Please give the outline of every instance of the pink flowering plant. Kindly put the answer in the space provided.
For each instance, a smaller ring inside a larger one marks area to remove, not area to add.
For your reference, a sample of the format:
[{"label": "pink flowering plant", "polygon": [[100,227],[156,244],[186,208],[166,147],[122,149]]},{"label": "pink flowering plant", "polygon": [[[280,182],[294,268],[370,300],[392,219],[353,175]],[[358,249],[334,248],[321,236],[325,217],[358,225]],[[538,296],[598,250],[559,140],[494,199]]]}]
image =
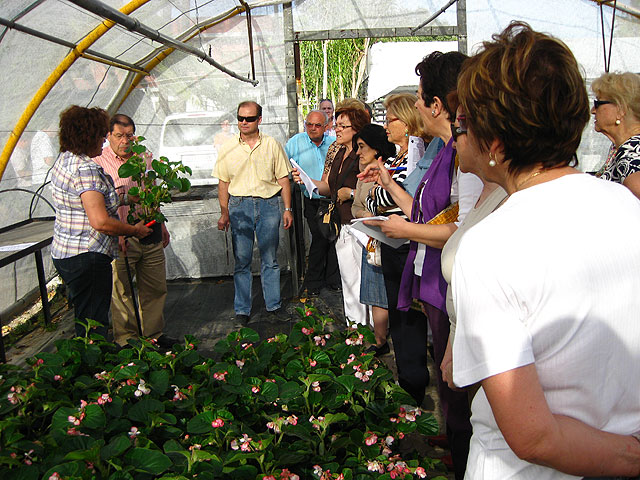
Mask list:
[{"label": "pink flowering plant", "polygon": [[145,339],[130,342],[130,347],[121,350],[97,337],[57,341],[57,353],[40,353],[33,358],[29,369],[0,365],[0,471],[13,479],[103,479],[107,480],[186,479],[312,479],[425,478],[439,468],[440,462],[420,456],[406,445],[408,435],[432,435],[438,430],[435,418],[415,407],[410,397],[394,383],[390,370],[371,354],[364,354],[364,342],[374,341],[370,330],[361,326],[340,331],[309,305],[299,309],[302,320],[290,332],[263,340],[249,327],[236,331],[217,344],[213,359],[202,356],[197,350],[197,339],[186,335],[184,343],[165,353]]}]

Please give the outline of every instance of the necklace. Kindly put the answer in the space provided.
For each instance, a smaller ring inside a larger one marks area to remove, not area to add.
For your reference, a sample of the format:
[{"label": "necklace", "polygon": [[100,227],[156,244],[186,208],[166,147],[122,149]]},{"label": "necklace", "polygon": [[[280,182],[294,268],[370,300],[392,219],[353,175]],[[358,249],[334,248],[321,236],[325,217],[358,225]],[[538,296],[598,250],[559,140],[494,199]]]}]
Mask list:
[{"label": "necklace", "polygon": [[547,170],[543,169],[540,169],[535,172],[529,176],[524,180],[518,184],[516,186],[515,191],[520,191],[521,187],[530,181],[534,178],[543,173]]}]

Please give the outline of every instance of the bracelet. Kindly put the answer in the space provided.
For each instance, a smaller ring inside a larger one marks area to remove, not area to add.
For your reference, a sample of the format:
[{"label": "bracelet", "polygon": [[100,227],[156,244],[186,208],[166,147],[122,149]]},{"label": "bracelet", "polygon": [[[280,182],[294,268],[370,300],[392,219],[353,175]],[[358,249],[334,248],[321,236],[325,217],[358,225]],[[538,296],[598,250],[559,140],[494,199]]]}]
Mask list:
[{"label": "bracelet", "polygon": [[284,208],[284,211],[293,212],[293,209],[291,208]]}]

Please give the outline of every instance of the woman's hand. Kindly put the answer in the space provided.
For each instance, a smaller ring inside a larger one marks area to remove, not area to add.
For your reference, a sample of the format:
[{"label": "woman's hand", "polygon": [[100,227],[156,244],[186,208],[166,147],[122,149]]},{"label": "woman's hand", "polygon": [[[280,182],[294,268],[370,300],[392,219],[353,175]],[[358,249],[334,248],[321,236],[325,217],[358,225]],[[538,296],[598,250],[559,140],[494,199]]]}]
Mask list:
[{"label": "woman's hand", "polygon": [[396,214],[389,216],[387,220],[376,220],[364,221],[365,224],[373,226],[379,226],[385,235],[390,238],[408,238],[406,230],[407,226],[411,224]]},{"label": "woman's hand", "polygon": [[343,203],[353,199],[353,194],[354,190],[352,188],[348,187],[343,187],[338,190],[337,195],[337,199],[339,203]]},{"label": "woman's hand", "polygon": [[152,232],[151,228],[147,227],[143,221],[141,221],[134,225],[135,233],[134,231],[134,236],[139,239],[143,238],[147,236]]},{"label": "woman's hand", "polygon": [[382,157],[378,157],[377,161],[370,164],[366,167],[364,171],[356,176],[363,182],[374,182],[386,189],[394,182],[389,171],[385,168]]},{"label": "woman's hand", "polygon": [[452,372],[453,364],[451,339],[449,339],[440,367],[442,374],[443,379],[447,384],[450,389],[456,391],[463,391],[463,389],[459,389],[453,382],[453,374]]}]

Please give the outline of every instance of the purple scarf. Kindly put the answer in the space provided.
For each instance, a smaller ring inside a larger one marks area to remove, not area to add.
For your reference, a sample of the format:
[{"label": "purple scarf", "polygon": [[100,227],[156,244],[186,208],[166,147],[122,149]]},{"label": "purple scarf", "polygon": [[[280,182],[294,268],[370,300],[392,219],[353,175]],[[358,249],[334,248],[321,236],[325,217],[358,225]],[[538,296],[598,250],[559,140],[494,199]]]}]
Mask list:
[{"label": "purple scarf", "polygon": [[[427,246],[421,276],[415,276],[414,271],[414,262],[417,251],[417,242],[411,241],[410,248],[402,275],[397,306],[399,310],[407,311],[411,305],[413,297],[426,302],[446,313],[445,301],[447,285],[441,273],[441,250]],[[437,154],[422,180],[416,192],[412,209],[411,222],[425,224],[450,204],[450,196],[453,170],[452,166],[455,156],[455,151],[452,146],[453,140],[451,138],[444,148]]]}]

